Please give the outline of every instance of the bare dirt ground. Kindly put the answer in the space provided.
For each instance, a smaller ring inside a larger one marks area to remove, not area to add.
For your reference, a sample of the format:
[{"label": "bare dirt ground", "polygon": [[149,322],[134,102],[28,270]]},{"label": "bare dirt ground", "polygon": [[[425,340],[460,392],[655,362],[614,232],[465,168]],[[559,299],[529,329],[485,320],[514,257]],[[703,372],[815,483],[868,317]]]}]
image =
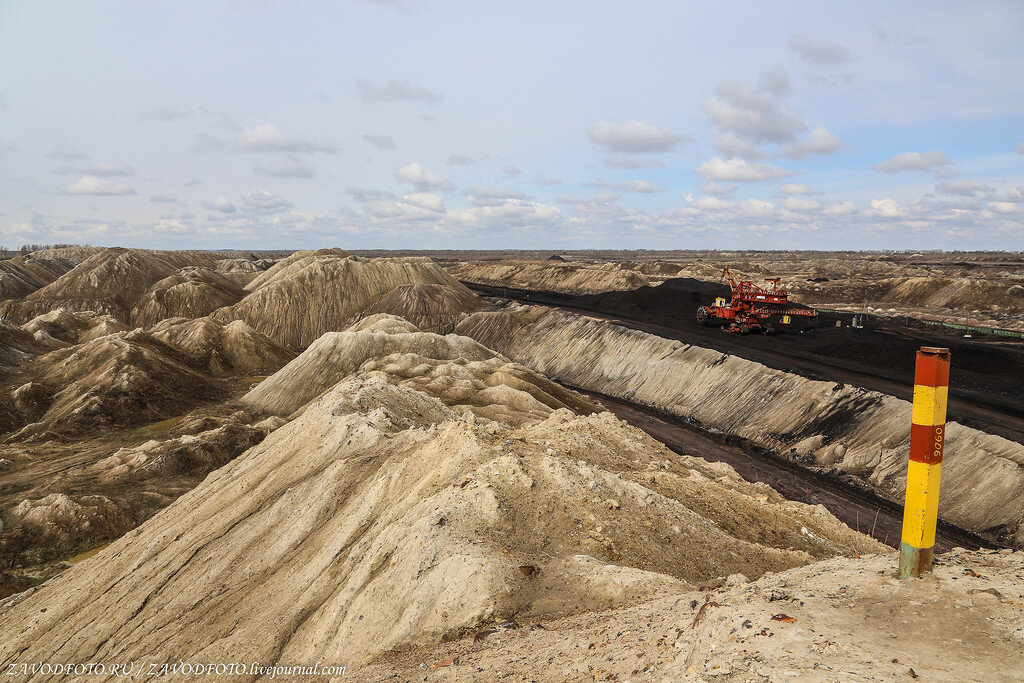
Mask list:
[{"label": "bare dirt ground", "polygon": [[356,680],[377,681],[658,681],[681,680],[720,681],[871,681],[884,680],[971,681],[1018,680],[1024,676],[1024,554],[958,550],[938,557],[934,573],[916,580],[895,579],[895,553],[829,560],[771,575],[749,583],[741,577],[730,577],[731,586],[711,587],[630,607],[541,622],[496,623],[452,643],[383,656],[373,665],[353,672]]}]

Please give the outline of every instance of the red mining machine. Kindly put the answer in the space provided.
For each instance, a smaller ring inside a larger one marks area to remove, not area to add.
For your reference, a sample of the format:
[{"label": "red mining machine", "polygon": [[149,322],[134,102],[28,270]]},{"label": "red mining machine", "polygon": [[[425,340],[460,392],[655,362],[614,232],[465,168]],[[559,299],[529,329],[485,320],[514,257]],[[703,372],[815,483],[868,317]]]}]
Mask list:
[{"label": "red mining machine", "polygon": [[779,278],[766,278],[766,282],[771,283],[771,289],[764,289],[747,280],[737,280],[727,266],[723,271],[723,276],[728,280],[731,290],[731,299],[727,304],[723,298],[717,298],[714,305],[698,307],[697,320],[702,325],[708,326],[725,323],[722,329],[743,334],[758,332],[771,335],[775,331],[769,319],[777,316],[782,324],[788,324],[792,316],[816,317],[818,312],[810,308],[791,308],[787,290],[778,288]]}]

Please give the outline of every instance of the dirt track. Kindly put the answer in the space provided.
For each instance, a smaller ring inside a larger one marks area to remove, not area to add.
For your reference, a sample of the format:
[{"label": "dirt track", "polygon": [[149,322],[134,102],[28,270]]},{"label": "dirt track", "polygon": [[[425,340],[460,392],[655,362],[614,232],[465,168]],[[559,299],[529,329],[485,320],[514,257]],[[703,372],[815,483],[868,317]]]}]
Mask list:
[{"label": "dirt track", "polygon": [[821,315],[821,326],[802,334],[779,334],[770,338],[750,337],[725,333],[719,328],[698,326],[693,316],[698,298],[709,304],[714,295],[703,292],[658,292],[656,287],[640,293],[617,292],[594,296],[577,296],[500,287],[463,282],[482,295],[497,296],[579,312],[672,339],[714,349],[810,378],[848,383],[911,401],[913,388],[913,349],[923,345],[950,347],[954,358],[947,419],[1024,444],[1024,355],[1020,344],[969,340],[938,330],[916,330],[873,318],[871,329],[834,328],[834,316]]},{"label": "dirt track", "polygon": [[[820,504],[847,525],[893,547],[898,547],[902,526],[902,507],[865,489],[807,469],[791,462],[777,458],[750,444],[735,444],[733,438],[712,435],[676,417],[605,395],[574,388],[600,402],[618,417],[643,430],[677,453],[700,456],[708,461],[729,463],[744,479],[767,483],[788,499],[811,504]],[[936,536],[936,551],[945,552],[956,546],[972,549],[1000,547],[975,534],[940,520]]]}]

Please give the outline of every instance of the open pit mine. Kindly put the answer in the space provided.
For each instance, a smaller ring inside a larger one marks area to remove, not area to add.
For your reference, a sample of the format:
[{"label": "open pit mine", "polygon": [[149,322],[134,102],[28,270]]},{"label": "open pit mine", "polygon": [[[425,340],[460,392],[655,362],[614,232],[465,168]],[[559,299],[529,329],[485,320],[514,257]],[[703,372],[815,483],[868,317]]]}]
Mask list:
[{"label": "open pit mine", "polygon": [[[539,252],[179,251],[71,247],[0,259],[0,666],[11,681],[229,678],[233,680],[722,680],[1011,680],[1024,678],[1024,267],[1019,254],[919,254],[731,252]],[[901,579],[899,549],[906,541],[905,492],[914,486],[912,423],[942,429],[944,448],[931,571]],[[924,423],[914,356],[921,347],[948,349],[951,362],[942,422]]]}]

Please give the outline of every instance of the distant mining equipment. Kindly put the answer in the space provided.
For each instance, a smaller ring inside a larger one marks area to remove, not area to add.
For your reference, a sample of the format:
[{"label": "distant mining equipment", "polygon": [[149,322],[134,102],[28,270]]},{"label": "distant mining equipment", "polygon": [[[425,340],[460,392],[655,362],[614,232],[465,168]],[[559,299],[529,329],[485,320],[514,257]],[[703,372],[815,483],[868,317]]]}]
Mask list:
[{"label": "distant mining equipment", "polygon": [[701,306],[697,308],[697,319],[700,324],[706,326],[720,325],[727,331],[745,335],[752,333],[772,334],[776,331],[772,321],[782,325],[791,325],[793,315],[816,319],[817,311],[806,307],[793,307],[788,299],[788,291],[778,287],[780,278],[766,278],[766,282],[771,283],[771,289],[765,289],[748,280],[737,280],[727,266],[723,271],[723,277],[728,280],[732,295],[728,303],[721,297],[717,298],[713,305]]}]

